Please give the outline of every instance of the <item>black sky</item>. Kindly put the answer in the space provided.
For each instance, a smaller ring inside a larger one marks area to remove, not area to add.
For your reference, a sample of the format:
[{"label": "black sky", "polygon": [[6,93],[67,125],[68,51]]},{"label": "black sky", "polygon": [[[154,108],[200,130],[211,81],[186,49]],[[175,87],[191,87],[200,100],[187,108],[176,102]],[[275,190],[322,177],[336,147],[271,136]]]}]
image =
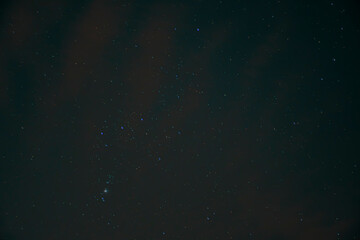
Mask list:
[{"label": "black sky", "polygon": [[0,239],[221,239],[359,239],[359,176],[358,137],[359,111],[358,98],[360,23],[358,15],[360,5],[353,1],[186,1],[179,3],[164,1],[92,1],[10,1],[0,6],[0,102],[1,152]]}]

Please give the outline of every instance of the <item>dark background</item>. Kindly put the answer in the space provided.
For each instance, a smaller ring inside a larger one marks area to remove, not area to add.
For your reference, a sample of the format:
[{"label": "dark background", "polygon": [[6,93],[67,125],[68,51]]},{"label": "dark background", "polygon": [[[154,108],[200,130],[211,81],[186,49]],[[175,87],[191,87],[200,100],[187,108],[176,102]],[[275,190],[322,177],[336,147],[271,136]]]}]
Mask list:
[{"label": "dark background", "polygon": [[0,108],[1,152],[0,239],[240,239],[359,239],[359,146],[358,141],[359,107],[357,100],[359,73],[360,34],[359,5],[354,1],[226,1],[198,1],[175,3],[168,1],[131,1],[9,1],[0,5]]}]

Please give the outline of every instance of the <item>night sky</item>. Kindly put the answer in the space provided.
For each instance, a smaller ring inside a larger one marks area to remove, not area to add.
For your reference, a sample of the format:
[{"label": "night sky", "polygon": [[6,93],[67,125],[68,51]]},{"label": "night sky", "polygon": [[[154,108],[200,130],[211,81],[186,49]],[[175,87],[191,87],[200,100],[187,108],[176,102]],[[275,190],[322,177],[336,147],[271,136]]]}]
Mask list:
[{"label": "night sky", "polygon": [[210,1],[134,1],[130,2],[110,0],[74,1],[2,1],[0,8],[0,127],[1,131],[0,208],[0,240],[43,240],[86,239],[152,240],[263,239],[281,240],[286,239],[359,239],[360,205],[360,164],[358,139],[359,109],[358,98],[360,67],[360,37],[359,4],[355,1],[326,0]]}]

